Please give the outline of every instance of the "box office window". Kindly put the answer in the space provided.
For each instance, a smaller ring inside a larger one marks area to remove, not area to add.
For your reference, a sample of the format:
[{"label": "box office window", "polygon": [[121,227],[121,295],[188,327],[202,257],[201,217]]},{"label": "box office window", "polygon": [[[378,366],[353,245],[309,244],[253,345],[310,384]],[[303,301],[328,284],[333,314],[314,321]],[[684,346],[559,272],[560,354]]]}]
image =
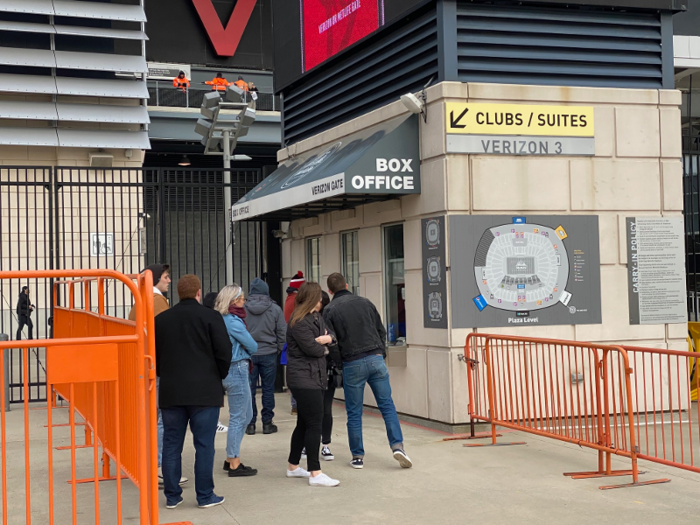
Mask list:
[{"label": "box office window", "polygon": [[385,320],[387,332],[387,339],[390,344],[405,344],[406,334],[405,289],[404,250],[404,237],[403,224],[384,227],[384,249],[385,295],[386,315]]},{"label": "box office window", "polygon": [[358,231],[343,233],[341,236],[341,257],[342,273],[345,277],[350,291],[355,295],[359,295],[359,281],[360,277],[359,262],[359,248]]},{"label": "box office window", "polygon": [[320,254],[320,237],[315,237],[306,239],[306,278],[307,282],[312,281],[320,284],[321,275]]}]

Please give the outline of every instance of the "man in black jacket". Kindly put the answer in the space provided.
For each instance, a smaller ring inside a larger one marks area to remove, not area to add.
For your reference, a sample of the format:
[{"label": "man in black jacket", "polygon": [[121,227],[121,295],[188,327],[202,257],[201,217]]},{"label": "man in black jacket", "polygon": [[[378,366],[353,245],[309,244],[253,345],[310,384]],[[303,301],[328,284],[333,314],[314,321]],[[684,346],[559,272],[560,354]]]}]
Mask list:
[{"label": "man in black jacket", "polygon": [[201,305],[201,283],[198,277],[186,274],[178,282],[177,288],[180,301],[176,306],[155,317],[156,358],[157,374],[160,379],[159,401],[164,429],[162,467],[167,508],[173,509],[183,502],[182,489],[179,484],[181,476],[181,458],[188,422],[192,431],[195,450],[195,487],[199,508],[207,508],[222,504],[225,499],[214,494],[213,466],[215,451],[215,438],[220,409],[223,405],[223,393],[222,380],[227,376],[232,356],[232,346],[222,316],[215,311]]},{"label": "man in black jacket", "polygon": [[35,307],[31,304],[29,294],[29,288],[25,285],[21,290],[21,291],[17,305],[16,311],[18,318],[19,326],[16,335],[16,340],[21,340],[22,330],[26,324],[28,331],[28,338],[29,340],[33,339],[33,323],[30,317]]},{"label": "man in black jacket", "polygon": [[353,468],[362,469],[364,465],[364,452],[362,434],[362,417],[365,386],[369,384],[385,423],[390,446],[394,457],[403,468],[409,468],[413,465],[403,448],[403,438],[400,423],[392,397],[388,370],[385,361],[385,349],[386,331],[380,316],[372,302],[349,292],[345,277],[337,272],[328,277],[327,284],[333,299],[325,309],[323,315],[327,326],[336,336],[343,364],[343,383],[347,416],[347,427],[352,460],[350,464]]}]

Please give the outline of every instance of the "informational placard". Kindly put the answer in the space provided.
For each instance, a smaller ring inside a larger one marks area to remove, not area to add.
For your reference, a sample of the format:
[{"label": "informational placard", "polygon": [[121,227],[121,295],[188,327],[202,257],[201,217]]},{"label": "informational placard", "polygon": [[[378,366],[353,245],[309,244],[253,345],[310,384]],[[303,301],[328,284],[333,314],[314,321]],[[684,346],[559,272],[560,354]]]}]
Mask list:
[{"label": "informational placard", "polygon": [[114,255],[114,233],[90,233],[90,242],[91,256],[99,256],[101,255],[110,256]]},{"label": "informational placard", "polygon": [[148,65],[148,78],[154,80],[169,80],[171,81],[178,76],[180,71],[184,71],[187,78],[191,80],[191,66],[184,64],[173,64],[149,62]]},{"label": "informational placard", "polygon": [[685,251],[684,217],[627,217],[626,221],[628,264],[628,289],[630,324],[636,325],[647,324],[682,324],[687,323]]},{"label": "informational placard", "polygon": [[556,106],[501,104],[474,104],[466,103],[446,103],[446,110],[447,153],[466,154],[528,156],[595,156],[594,119],[594,108],[585,106]]},{"label": "informational placard", "polygon": [[423,280],[424,327],[444,329],[448,328],[447,290],[446,271],[446,249],[445,216],[422,219],[422,238]]},{"label": "informational placard", "polygon": [[598,324],[602,322],[601,306],[599,233],[598,216],[450,216],[451,286],[452,328],[481,328],[515,326]]}]

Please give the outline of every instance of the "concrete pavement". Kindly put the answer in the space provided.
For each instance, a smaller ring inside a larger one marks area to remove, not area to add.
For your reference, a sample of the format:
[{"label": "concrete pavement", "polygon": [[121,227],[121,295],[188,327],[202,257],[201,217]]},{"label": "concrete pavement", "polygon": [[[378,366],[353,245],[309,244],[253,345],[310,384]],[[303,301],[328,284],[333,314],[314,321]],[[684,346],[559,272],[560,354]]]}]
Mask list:
[{"label": "concrete pavement", "polygon": [[[225,455],[226,434],[218,434],[215,468],[216,493],[227,498],[224,506],[200,511],[196,506],[192,470],[195,454],[188,438],[182,471],[191,479],[184,491],[185,502],[175,510],[167,510],[161,493],[160,524],[190,521],[195,525],[322,524],[400,524],[459,524],[471,522],[494,524],[518,524],[663,523],[688,524],[697,522],[697,494],[700,487],[700,475],[642,462],[643,480],[670,477],[672,483],[638,488],[601,491],[599,485],[629,482],[630,478],[573,481],[561,475],[565,471],[587,471],[596,467],[596,455],[592,451],[527,434],[505,433],[500,441],[527,441],[527,446],[462,448],[463,441],[442,442],[443,433],[404,424],[405,447],[414,462],[414,469],[402,470],[391,455],[381,418],[367,413],[364,418],[365,469],[350,469],[344,408],[336,405],[332,449],[337,459],[323,463],[324,472],[342,481],[338,488],[311,488],[305,480],[284,477],[290,436],[294,426],[287,395],[277,396],[277,434],[262,435],[260,421],[256,436],[245,436],[242,448],[243,462],[260,470],[257,476],[249,478],[229,478],[221,468]],[[10,524],[24,523],[24,458],[22,411],[15,407],[8,415],[8,484]],[[45,410],[30,411],[32,495],[32,523],[48,523]],[[54,451],[56,523],[71,523],[71,485],[64,482],[70,477],[70,451]],[[101,524],[116,523],[115,481],[100,482]],[[78,485],[78,524],[94,523],[94,484]],[[124,523],[138,523],[137,492],[128,480],[123,483]],[[92,449],[78,450],[79,478],[92,475]],[[55,445],[70,443],[68,429],[57,428]],[[56,421],[67,420],[67,410],[54,410]],[[614,459],[614,468],[629,468],[629,461]],[[220,421],[227,422],[228,413],[223,409]]]}]

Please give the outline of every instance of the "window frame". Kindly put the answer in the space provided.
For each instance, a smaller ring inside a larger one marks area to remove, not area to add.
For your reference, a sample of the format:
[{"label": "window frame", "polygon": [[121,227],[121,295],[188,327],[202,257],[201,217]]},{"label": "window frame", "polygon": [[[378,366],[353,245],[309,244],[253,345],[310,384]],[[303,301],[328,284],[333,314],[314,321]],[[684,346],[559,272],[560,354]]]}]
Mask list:
[{"label": "window frame", "polygon": [[[384,326],[387,333],[386,342],[387,346],[394,346],[399,347],[408,346],[407,333],[403,344],[399,344],[398,340],[392,343],[389,338],[390,312],[390,308],[388,292],[389,280],[389,271],[387,254],[386,235],[387,229],[396,226],[401,226],[402,228],[404,271],[404,281],[406,276],[405,265],[405,221],[381,224],[382,233],[381,237],[382,251],[382,273],[383,283],[382,290],[384,305]],[[405,290],[405,282],[404,287]]]},{"label": "window frame", "polygon": [[353,286],[349,286],[349,291],[358,296],[360,292],[360,286],[359,281],[360,277],[359,262],[360,264],[359,243],[359,229],[340,232],[340,248],[341,268],[341,272],[350,285],[349,278],[349,273],[347,267],[346,247],[345,238],[346,235],[355,235],[356,237],[355,249],[352,251],[356,251],[357,255],[357,281]]},{"label": "window frame", "polygon": [[[305,243],[306,281],[311,282],[320,282],[322,276],[321,269],[321,261],[320,257],[321,245],[320,247],[321,240],[320,236],[305,237]],[[312,260],[313,256],[311,247],[314,240],[317,244],[317,259],[316,259],[318,270],[318,276],[314,275]]]}]

